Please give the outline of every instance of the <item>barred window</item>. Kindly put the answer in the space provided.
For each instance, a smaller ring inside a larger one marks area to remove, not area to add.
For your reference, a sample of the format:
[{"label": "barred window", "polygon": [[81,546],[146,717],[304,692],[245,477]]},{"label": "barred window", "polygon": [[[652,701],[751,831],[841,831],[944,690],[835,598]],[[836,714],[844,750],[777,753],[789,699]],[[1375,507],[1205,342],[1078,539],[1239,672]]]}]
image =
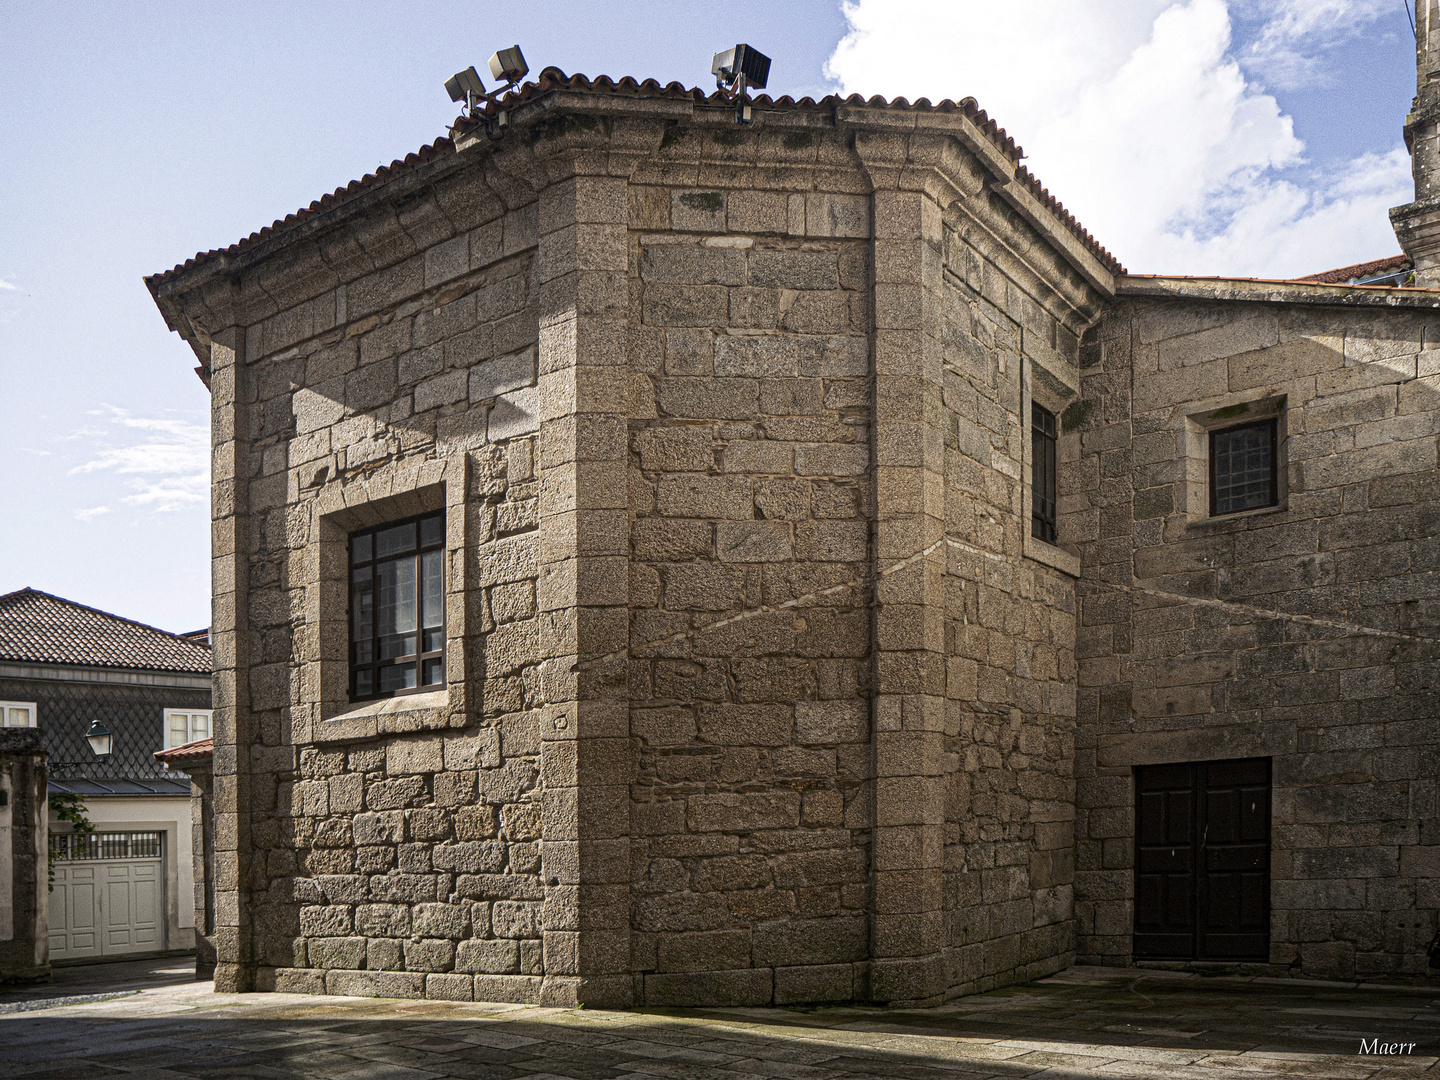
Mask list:
[{"label": "barred window", "polygon": [[1264,421],[1212,432],[1210,436],[1210,513],[1215,516],[1276,505],[1278,501],[1276,450],[1276,420],[1272,418]]},{"label": "barred window", "polygon": [[351,680],[350,685],[352,701],[386,697],[436,687],[444,683],[444,514],[438,513],[352,533],[349,538],[351,576],[350,595]]},{"label": "barred window", "polygon": [[1056,453],[1058,426],[1056,415],[1032,401],[1031,447],[1032,451],[1032,536],[1053,545],[1057,537],[1056,481]]}]

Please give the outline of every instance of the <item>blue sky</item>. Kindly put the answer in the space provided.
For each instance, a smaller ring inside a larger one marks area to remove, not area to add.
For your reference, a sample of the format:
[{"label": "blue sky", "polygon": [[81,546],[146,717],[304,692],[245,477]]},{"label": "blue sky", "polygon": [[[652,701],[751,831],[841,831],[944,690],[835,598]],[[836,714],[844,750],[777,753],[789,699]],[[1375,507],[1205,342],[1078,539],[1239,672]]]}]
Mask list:
[{"label": "blue sky", "polygon": [[0,592],[30,585],[173,630],[208,623],[207,397],[187,347],[165,328],[140,279],[204,249],[227,244],[440,135],[455,112],[441,85],[449,74],[514,41],[540,67],[706,84],[710,53],[742,39],[773,55],[772,92],[819,95],[836,89],[956,98],[972,93],[1026,148],[1031,168],[1133,271],[1278,275],[1309,272],[1397,251],[1383,210],[1409,198],[1399,130],[1414,87],[1413,53],[1401,0],[1042,0],[1003,5],[977,0],[861,0],[846,11],[830,0],[771,3],[571,3],[519,6],[466,3],[252,3],[31,3],[8,8],[0,56]]}]

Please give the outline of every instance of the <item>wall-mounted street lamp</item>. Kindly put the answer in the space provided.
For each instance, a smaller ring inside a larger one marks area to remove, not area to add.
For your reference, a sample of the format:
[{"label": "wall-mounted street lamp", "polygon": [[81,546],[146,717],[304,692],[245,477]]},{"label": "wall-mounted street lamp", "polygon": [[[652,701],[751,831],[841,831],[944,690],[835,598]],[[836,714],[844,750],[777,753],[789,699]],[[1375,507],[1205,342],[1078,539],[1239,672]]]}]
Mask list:
[{"label": "wall-mounted street lamp", "polygon": [[111,754],[113,743],[113,736],[107,727],[98,721],[94,721],[86,733],[85,738],[96,758],[102,759],[107,757]]},{"label": "wall-mounted street lamp", "polygon": [[[84,736],[97,761],[102,762],[111,755],[113,747],[113,735],[104,724],[97,720],[90,725]],[[80,767],[91,763],[83,761],[53,761],[48,764],[51,769]]]}]

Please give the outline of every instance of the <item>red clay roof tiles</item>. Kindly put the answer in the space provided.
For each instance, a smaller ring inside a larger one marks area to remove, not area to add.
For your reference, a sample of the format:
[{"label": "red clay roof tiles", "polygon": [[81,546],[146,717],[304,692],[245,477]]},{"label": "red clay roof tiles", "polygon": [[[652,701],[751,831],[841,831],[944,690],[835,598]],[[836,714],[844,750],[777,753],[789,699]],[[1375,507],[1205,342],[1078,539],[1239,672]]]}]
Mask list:
[{"label": "red clay roof tiles", "polygon": [[1399,272],[1410,269],[1414,264],[1408,255],[1402,253],[1385,258],[1330,270],[1296,279],[1303,282],[1344,284],[1356,279],[1362,279],[1384,274],[1388,272]]},{"label": "red clay roof tiles", "polygon": [[213,756],[213,736],[186,743],[164,750],[155,752],[153,756],[162,763],[168,765],[178,762],[190,762]]}]

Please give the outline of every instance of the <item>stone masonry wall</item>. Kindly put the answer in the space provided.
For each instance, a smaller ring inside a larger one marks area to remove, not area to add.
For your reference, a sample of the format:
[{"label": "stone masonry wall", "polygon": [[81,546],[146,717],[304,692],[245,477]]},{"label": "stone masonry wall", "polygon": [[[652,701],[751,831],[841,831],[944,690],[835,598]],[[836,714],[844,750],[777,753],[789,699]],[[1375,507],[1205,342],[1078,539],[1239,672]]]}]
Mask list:
[{"label": "stone masonry wall", "polygon": [[[495,193],[441,187],[401,208],[385,207],[343,238],[327,238],[285,266],[291,300],[248,330],[240,383],[250,531],[237,555],[247,563],[248,693],[238,703],[255,741],[239,748],[249,757],[248,840],[242,854],[256,986],[313,991],[470,999],[510,1000],[536,1000],[541,972],[541,802],[536,585],[541,559],[537,530],[537,220],[534,199],[509,209]],[[345,701],[347,531],[435,509],[445,511],[449,564],[445,689],[358,708]],[[295,277],[327,287],[296,304]]]},{"label": "stone masonry wall", "polygon": [[37,729],[0,729],[0,983],[46,981],[50,978],[49,944],[47,768],[42,741]]},{"label": "stone masonry wall", "polygon": [[[1208,302],[1201,295],[1117,300],[1083,351],[1084,401],[1066,418],[1080,435],[1061,470],[1063,534],[1078,541],[1084,560],[1080,628],[1076,911],[1082,960],[1127,964],[1133,923],[1133,765],[1261,756],[1274,760],[1271,963],[1321,978],[1421,978],[1440,906],[1440,750],[1436,743],[1440,503],[1437,321],[1423,312],[1313,306],[1295,286],[1245,303]],[[1211,519],[1205,500],[1204,439],[1209,428],[1275,414],[1281,426],[1282,499],[1279,508]]]},{"label": "stone masonry wall", "polygon": [[775,191],[738,186],[713,160],[737,152],[696,133],[672,141],[661,161],[639,173],[630,189],[630,363],[632,374],[629,480],[631,522],[630,729],[637,756],[632,809],[632,958],[649,1005],[705,1000],[735,1004],[850,999],[866,991],[872,771],[869,721],[871,468],[869,202],[859,175],[830,137],[792,136]]},{"label": "stone masonry wall", "polygon": [[1044,554],[1030,538],[1029,403],[1035,393],[1056,410],[1078,381],[1078,327],[1056,318],[1064,303],[997,256],[992,236],[964,215],[946,217],[943,309],[946,519],[945,636],[946,675],[945,752],[945,883],[947,992],[971,992],[1052,972],[1072,963],[1074,944],[1072,905],[1075,597],[1072,576],[1025,554]]},{"label": "stone masonry wall", "polygon": [[[421,166],[400,189],[371,191],[350,215],[184,297],[185,318],[204,330],[214,406],[216,986],[617,1006],[852,1000],[927,1002],[1063,967],[1071,952],[1073,554],[1030,545],[1027,452],[1030,396],[1059,409],[1074,395],[1078,334],[1098,313],[1105,270],[1074,246],[1019,183],[1002,199],[1015,165],[958,113],[950,135],[896,128],[893,118],[853,134],[813,109],[744,130],[713,117],[660,122],[646,112],[691,108],[626,100],[620,116],[556,115],[502,140]],[[442,509],[447,522],[446,686],[368,705],[348,701],[347,534],[356,529]]]}]

